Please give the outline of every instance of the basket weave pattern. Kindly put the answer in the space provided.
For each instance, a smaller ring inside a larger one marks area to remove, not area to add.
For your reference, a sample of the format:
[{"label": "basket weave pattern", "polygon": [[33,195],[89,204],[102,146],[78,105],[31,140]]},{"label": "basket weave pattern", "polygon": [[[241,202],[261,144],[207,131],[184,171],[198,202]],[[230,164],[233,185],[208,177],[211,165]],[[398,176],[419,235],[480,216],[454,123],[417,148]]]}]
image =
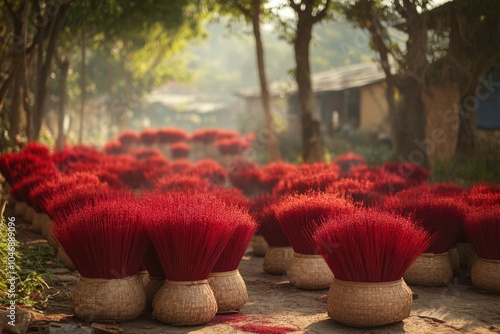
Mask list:
[{"label": "basket weave pattern", "polygon": [[217,303],[218,309],[217,313],[231,313],[236,312],[248,301],[248,292],[244,281],[238,270],[216,273],[211,273],[209,276],[209,284],[213,291]]},{"label": "basket weave pattern", "polygon": [[452,267],[447,252],[439,254],[424,253],[415,260],[403,276],[404,280],[409,284],[428,286],[433,286],[435,287],[448,285],[453,277]]},{"label": "basket weave pattern", "polygon": [[321,255],[307,255],[294,252],[287,271],[287,275],[290,283],[300,289],[315,290],[325,289],[329,288],[333,280],[333,275],[331,271]]},{"label": "basket weave pattern", "polygon": [[385,325],[395,323],[401,321],[409,316],[412,304],[412,292],[403,279],[391,282],[375,283],[348,282],[334,279],[329,291],[327,299],[327,308],[329,317],[334,320],[350,326],[359,327],[372,327]]},{"label": "basket weave pattern", "polygon": [[47,239],[48,238],[49,228],[49,224],[51,220],[49,216],[45,213],[42,213],[41,226],[41,233],[43,237]]},{"label": "basket weave pattern", "polygon": [[293,256],[293,247],[275,247],[269,246],[263,261],[263,270],[269,274],[280,275],[286,273],[290,261]]},{"label": "basket weave pattern", "polygon": [[461,266],[465,268],[470,271],[477,255],[475,251],[470,243],[458,243],[456,246],[457,250],[459,254],[460,262]]},{"label": "basket weave pattern", "polygon": [[28,222],[32,222],[34,215],[35,212],[34,209],[30,206],[28,204],[24,214],[24,220],[26,220]]},{"label": "basket weave pattern", "polygon": [[43,226],[44,213],[40,213],[33,210],[32,223],[31,227],[34,232],[40,233],[42,232]]},{"label": "basket weave pattern", "polygon": [[452,267],[453,273],[457,273],[460,268],[460,259],[459,254],[457,248],[454,247],[448,250],[448,256]]},{"label": "basket weave pattern", "polygon": [[135,319],[141,315],[146,305],[146,297],[142,285],[137,276],[133,276],[121,279],[98,279],[81,277],[74,290],[72,300],[72,308],[76,316],[82,320],[96,322],[118,322],[129,321]]},{"label": "basket weave pattern", "polygon": [[166,279],[154,277],[149,277],[149,279],[145,287],[146,298],[147,300],[148,305],[152,305],[155,297],[158,292],[164,284]]},{"label": "basket weave pattern", "polygon": [[489,260],[478,257],[472,266],[471,273],[471,277],[472,283],[475,287],[486,290],[494,292],[500,293],[500,261],[496,260]]},{"label": "basket weave pattern", "polygon": [[147,270],[142,270],[137,273],[137,277],[138,276],[140,282],[144,289],[147,285],[149,281],[149,274]]},{"label": "basket weave pattern", "polygon": [[253,236],[251,244],[253,253],[255,256],[264,257],[266,253],[268,248],[268,244],[267,243],[262,235],[255,235]]},{"label": "basket weave pattern", "polygon": [[182,282],[166,281],[156,295],[153,301],[153,316],[162,322],[176,326],[202,325],[210,321],[214,317],[217,312],[217,304],[213,292],[208,283],[208,280],[200,280],[202,281]]},{"label": "basket weave pattern", "polygon": [[24,216],[27,209],[27,205],[25,202],[21,201],[16,201],[14,209],[16,217],[17,216]]}]

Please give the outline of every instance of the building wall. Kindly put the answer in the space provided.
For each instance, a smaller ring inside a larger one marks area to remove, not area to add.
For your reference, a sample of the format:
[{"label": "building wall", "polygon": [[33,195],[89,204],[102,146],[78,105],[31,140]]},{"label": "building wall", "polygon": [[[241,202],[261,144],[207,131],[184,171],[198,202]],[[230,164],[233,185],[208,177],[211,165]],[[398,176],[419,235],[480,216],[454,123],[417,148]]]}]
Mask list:
[{"label": "building wall", "polygon": [[433,85],[429,87],[430,94],[426,92],[422,92],[422,101],[424,105],[424,109],[426,121],[426,142],[420,145],[426,149],[429,158],[429,162],[433,164],[439,161],[449,161],[454,155],[458,137],[458,104],[460,100],[458,87],[454,85],[441,85]]},{"label": "building wall", "polygon": [[360,101],[360,124],[359,129],[364,131],[375,132],[384,132],[389,133],[390,129],[388,106],[386,98],[386,87],[385,82],[379,82],[361,88]]}]

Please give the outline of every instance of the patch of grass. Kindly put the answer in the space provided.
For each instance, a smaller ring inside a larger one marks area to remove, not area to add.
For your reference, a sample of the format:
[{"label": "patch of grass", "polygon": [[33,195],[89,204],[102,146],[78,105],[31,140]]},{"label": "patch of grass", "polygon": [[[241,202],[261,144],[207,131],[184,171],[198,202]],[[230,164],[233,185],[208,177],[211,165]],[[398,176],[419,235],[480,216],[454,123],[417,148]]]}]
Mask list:
[{"label": "patch of grass", "polygon": [[487,160],[478,158],[476,159],[464,158],[466,159],[455,159],[450,162],[439,162],[434,165],[431,170],[431,183],[444,182],[451,182],[458,183],[466,187],[478,182],[484,182],[500,184],[500,174],[498,171],[499,166],[494,166]]},{"label": "patch of grass", "polygon": [[[14,298],[18,306],[32,307],[36,309],[41,310],[45,308],[47,304],[49,296],[43,293],[49,288],[48,282],[51,278],[51,274],[46,272],[45,268],[48,261],[54,258],[54,251],[46,245],[42,244],[34,244],[20,245],[17,240],[13,241],[12,227],[9,234],[9,227],[3,217],[0,226],[0,303],[7,306],[12,297],[8,292],[11,282],[15,282],[15,293]],[[9,267],[10,246],[15,247],[14,257],[15,261],[14,268]],[[10,279],[15,281],[7,281]]]}]

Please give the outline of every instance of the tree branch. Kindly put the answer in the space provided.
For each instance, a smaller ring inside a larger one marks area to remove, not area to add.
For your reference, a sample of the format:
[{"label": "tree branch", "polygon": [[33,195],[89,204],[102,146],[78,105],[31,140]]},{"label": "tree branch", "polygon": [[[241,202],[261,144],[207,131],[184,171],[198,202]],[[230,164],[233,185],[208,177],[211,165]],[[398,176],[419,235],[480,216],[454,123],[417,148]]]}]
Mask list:
[{"label": "tree branch", "polygon": [[233,0],[233,5],[247,18],[251,18],[252,16],[252,14],[250,10],[244,6],[241,2],[237,0]]},{"label": "tree branch", "polygon": [[1,105],[10,87],[13,82],[16,75],[20,68],[19,64],[14,64],[13,67],[10,72],[9,75],[0,88],[0,105]]},{"label": "tree branch", "polygon": [[302,11],[300,8],[300,5],[297,4],[293,1],[295,0],[289,0],[290,7],[297,13],[303,12]]},{"label": "tree branch", "polygon": [[313,21],[314,23],[322,21],[326,16],[328,13],[331,1],[332,0],[327,0],[323,9],[314,17]]},{"label": "tree branch", "polygon": [[401,4],[399,0],[395,0],[394,3],[395,8],[396,10],[401,16],[402,17],[407,20],[408,18],[407,12],[406,11]]},{"label": "tree branch", "polygon": [[17,16],[15,11],[14,10],[14,9],[10,3],[6,0],[3,1],[3,2],[5,6],[13,18],[15,18]]}]

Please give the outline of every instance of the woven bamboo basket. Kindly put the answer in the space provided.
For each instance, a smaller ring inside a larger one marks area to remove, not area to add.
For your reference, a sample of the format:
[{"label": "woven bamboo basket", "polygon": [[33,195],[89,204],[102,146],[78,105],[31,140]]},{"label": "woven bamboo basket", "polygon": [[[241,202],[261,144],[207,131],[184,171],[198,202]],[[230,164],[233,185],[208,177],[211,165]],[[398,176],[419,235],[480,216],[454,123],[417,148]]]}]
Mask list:
[{"label": "woven bamboo basket", "polygon": [[409,316],[412,305],[412,293],[410,289],[402,279],[395,281],[378,283],[350,282],[334,279],[331,285],[327,298],[327,308],[329,317],[336,321],[350,326],[359,327],[372,327],[386,325],[401,321]]},{"label": "woven bamboo basket", "polygon": [[460,261],[461,267],[465,268],[470,271],[475,258],[478,256],[470,243],[457,243],[456,247],[459,254]]},{"label": "woven bamboo basket", "polygon": [[315,290],[326,289],[330,287],[334,276],[321,255],[311,255],[301,254],[294,252],[287,271],[287,275],[290,283],[300,289]]},{"label": "woven bamboo basket", "polygon": [[43,237],[47,239],[48,238],[49,230],[49,224],[51,221],[50,217],[45,213],[42,213],[42,217],[41,222],[42,229],[41,233]]},{"label": "woven bamboo basket", "polygon": [[269,246],[263,261],[263,270],[270,274],[278,275],[285,274],[292,257],[293,257],[293,247],[275,247]]},{"label": "woven bamboo basket", "polygon": [[453,272],[451,263],[447,252],[439,254],[424,253],[415,260],[403,276],[404,280],[409,284],[428,286],[433,286],[435,287],[448,285],[453,277]]},{"label": "woven bamboo basket", "polygon": [[15,205],[14,210],[16,216],[24,216],[26,212],[27,208],[27,204],[25,202],[21,201],[16,201]]},{"label": "woven bamboo basket", "polygon": [[129,321],[138,318],[144,311],[146,304],[146,298],[144,290],[137,275],[120,279],[101,279],[81,277],[74,290],[72,300],[72,308],[75,316],[84,321],[109,323]]},{"label": "woven bamboo basket", "polygon": [[74,265],[74,264],[65,251],[62,247],[59,247],[57,251],[57,258],[67,269],[74,270],[76,269]]},{"label": "woven bamboo basket", "polygon": [[472,266],[471,273],[471,277],[472,283],[475,287],[493,292],[500,293],[500,260],[489,260],[482,258],[478,257]]},{"label": "woven bamboo basket", "polygon": [[456,274],[460,268],[460,259],[458,251],[456,247],[455,247],[448,249],[448,255],[452,268],[453,273]]},{"label": "woven bamboo basket", "polygon": [[39,213],[35,211],[33,211],[33,213],[31,223],[31,230],[33,231],[41,234],[42,230],[41,218],[41,213]]},{"label": "woven bamboo basket", "polygon": [[149,281],[149,274],[147,270],[140,270],[137,274],[138,277],[144,289],[145,289]]},{"label": "woven bamboo basket", "polygon": [[34,215],[35,212],[34,209],[30,206],[28,204],[24,214],[24,220],[26,220],[28,222],[32,222]]},{"label": "woven bamboo basket", "polygon": [[58,250],[60,246],[53,233],[52,232],[51,227],[53,223],[51,220],[47,225],[47,231],[48,229],[47,236],[47,241],[50,246],[56,250]]},{"label": "woven bamboo basket", "polygon": [[164,284],[165,283],[165,279],[163,278],[151,277],[150,276],[148,282],[145,288],[146,297],[148,305],[152,306],[154,298],[160,289]]},{"label": "woven bamboo basket", "polygon": [[238,270],[233,271],[212,273],[209,276],[209,284],[213,291],[217,303],[218,309],[217,313],[221,314],[238,312],[241,307],[248,301],[248,292],[244,281]]},{"label": "woven bamboo basket", "polygon": [[268,248],[268,244],[267,243],[262,235],[254,235],[254,236],[251,243],[253,253],[255,256],[264,257],[266,253]]},{"label": "woven bamboo basket", "polygon": [[153,301],[153,316],[160,321],[169,324],[176,326],[188,326],[201,325],[209,322],[214,317],[217,312],[217,303],[215,299],[214,294],[208,283],[208,280],[190,281],[181,282],[179,281],[169,281],[167,280],[157,293]]},{"label": "woven bamboo basket", "polygon": [[45,219],[44,215],[46,214],[38,212],[37,213],[34,209],[33,211],[33,215],[31,227],[32,231],[42,234],[43,224],[43,220]]}]

